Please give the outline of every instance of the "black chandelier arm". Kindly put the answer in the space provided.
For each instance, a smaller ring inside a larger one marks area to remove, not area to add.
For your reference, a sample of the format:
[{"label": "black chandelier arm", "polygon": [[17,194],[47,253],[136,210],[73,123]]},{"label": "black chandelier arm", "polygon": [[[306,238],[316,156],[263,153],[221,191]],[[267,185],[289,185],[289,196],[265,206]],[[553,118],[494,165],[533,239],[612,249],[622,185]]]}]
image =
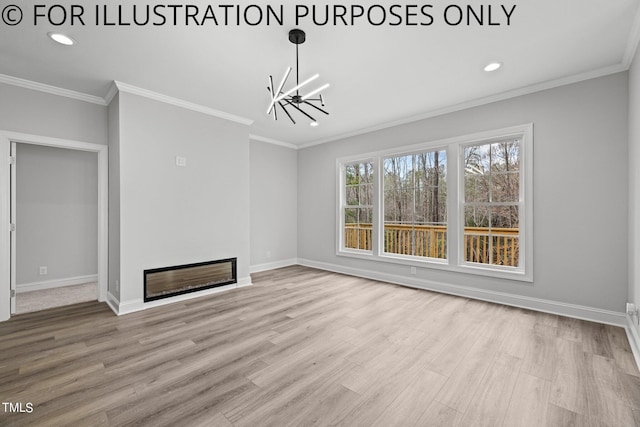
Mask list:
[{"label": "black chandelier arm", "polygon": [[[266,88],[269,93],[273,96],[276,97],[273,93],[269,86],[266,87]],[[283,94],[284,92],[282,91],[281,90],[277,96],[279,96]],[[275,90],[274,91],[275,93]]]},{"label": "black chandelier arm", "polygon": [[308,105],[325,114],[325,115],[329,115],[329,113],[321,108],[309,102],[308,101],[310,100],[305,100],[304,103]]},{"label": "black chandelier arm", "polygon": [[307,113],[301,109],[294,103],[289,100],[287,100],[288,105],[292,106],[294,108],[307,117],[311,120],[315,122],[316,120],[311,116]]},{"label": "black chandelier arm", "polygon": [[[275,97],[273,91],[274,93],[274,91],[272,87],[267,87],[268,92],[271,94],[273,100]],[[274,120],[277,120],[277,110],[275,105],[274,104],[273,109]],[[271,76],[270,77],[271,79]]]},{"label": "black chandelier arm", "polygon": [[[283,110],[294,125],[296,122],[287,109],[286,106],[291,106],[311,120],[315,122],[317,120],[309,114],[303,110],[293,101],[294,97],[289,96],[282,101],[278,101],[276,102]],[[308,101],[323,101],[320,99],[309,99],[304,101],[301,103],[306,104],[319,111],[326,115],[330,113]],[[277,109],[274,105],[274,119],[277,120]],[[267,87],[267,91],[273,96],[272,88]]]},{"label": "black chandelier arm", "polygon": [[294,124],[296,124],[295,120],[293,118],[282,103],[283,102],[278,101],[278,103],[289,118],[292,122]]},{"label": "black chandelier arm", "polygon": [[274,97],[275,99],[275,91],[273,82],[273,78],[270,74],[269,79],[270,86],[267,87],[273,98]]}]

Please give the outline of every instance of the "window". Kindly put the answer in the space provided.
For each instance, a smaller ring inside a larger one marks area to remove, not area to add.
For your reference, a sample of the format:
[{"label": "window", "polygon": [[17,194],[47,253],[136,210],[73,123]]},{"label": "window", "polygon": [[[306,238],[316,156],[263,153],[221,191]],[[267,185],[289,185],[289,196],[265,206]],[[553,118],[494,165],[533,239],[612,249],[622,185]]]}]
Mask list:
[{"label": "window", "polygon": [[384,240],[383,251],[386,253],[445,259],[447,255],[446,239],[447,235],[446,172],[446,152],[442,150],[420,152],[416,154],[388,157],[383,159],[384,175]]},{"label": "window", "polygon": [[373,164],[370,162],[358,162],[345,165],[343,178],[344,182],[343,210],[344,230],[344,248],[351,249],[369,251],[372,249],[373,200]]},{"label": "window", "polygon": [[533,126],[529,124],[363,155],[368,160],[338,159],[339,183],[337,254],[410,265],[532,282],[532,182]]},{"label": "window", "polygon": [[464,148],[464,203],[464,232],[463,249],[465,262],[513,267],[518,267],[520,263],[519,238],[520,197],[520,138],[514,138],[495,142],[469,145]]}]

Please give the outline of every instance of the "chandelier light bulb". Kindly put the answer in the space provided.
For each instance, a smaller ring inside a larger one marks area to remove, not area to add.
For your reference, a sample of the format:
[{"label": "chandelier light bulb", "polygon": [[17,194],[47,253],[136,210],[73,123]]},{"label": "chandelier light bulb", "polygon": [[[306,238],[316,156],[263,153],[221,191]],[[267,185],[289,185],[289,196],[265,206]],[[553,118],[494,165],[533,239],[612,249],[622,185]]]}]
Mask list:
[{"label": "chandelier light bulb", "polygon": [[323,90],[324,90],[330,86],[331,85],[327,83],[319,88],[309,93],[301,98],[303,100],[305,100],[322,91]]}]

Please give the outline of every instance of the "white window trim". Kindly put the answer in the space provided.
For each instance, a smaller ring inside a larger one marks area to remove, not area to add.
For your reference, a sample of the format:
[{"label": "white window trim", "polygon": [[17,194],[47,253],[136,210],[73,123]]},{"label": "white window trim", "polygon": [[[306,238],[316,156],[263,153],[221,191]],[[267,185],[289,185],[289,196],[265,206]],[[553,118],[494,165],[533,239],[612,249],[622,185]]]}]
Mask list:
[{"label": "white window trim", "polygon": [[[434,269],[513,280],[528,283],[533,282],[533,123],[521,125],[410,145],[356,156],[343,157],[336,160],[337,185],[336,192],[337,221],[336,234],[336,255]],[[459,178],[459,172],[462,168],[464,146],[504,139],[517,136],[523,139],[520,150],[521,159],[520,188],[520,267],[508,267],[464,262],[463,245],[463,206],[464,184]],[[434,149],[447,150],[447,259],[424,258],[412,256],[389,254],[382,251],[383,247],[380,218],[383,218],[383,205],[380,201],[383,178],[383,158],[393,156],[399,156]],[[372,247],[371,251],[347,249],[343,247],[344,216],[342,202],[345,196],[344,165],[358,162],[372,162],[374,166]]]}]

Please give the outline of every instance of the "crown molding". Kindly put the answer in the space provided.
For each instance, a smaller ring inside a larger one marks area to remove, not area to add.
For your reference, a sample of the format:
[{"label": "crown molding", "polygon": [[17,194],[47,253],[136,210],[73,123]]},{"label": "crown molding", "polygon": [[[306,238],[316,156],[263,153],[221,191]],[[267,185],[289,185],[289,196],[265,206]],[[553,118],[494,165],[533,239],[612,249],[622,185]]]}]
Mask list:
[{"label": "crown molding", "polygon": [[198,112],[235,122],[248,126],[252,124],[253,120],[214,109],[183,100],[158,93],[114,80],[104,98],[66,89],[15,77],[7,75],[0,74],[0,83],[3,83],[60,96],[66,97],[103,106],[109,105],[118,91],[126,92]]},{"label": "crown molding", "polygon": [[451,113],[496,102],[534,93],[575,83],[626,71],[630,68],[623,63],[587,72],[524,87],[505,92],[476,99],[446,107],[430,111],[409,117],[387,122],[377,125],[356,130],[331,137],[299,145],[298,148],[301,149],[323,144],[385,129]]},{"label": "crown molding", "polygon": [[0,74],[0,83],[16,86],[38,91],[82,101],[104,106],[108,105],[103,98],[75,91],[32,81],[11,76],[2,74]]},{"label": "crown molding", "polygon": [[110,105],[113,99],[118,92],[118,87],[115,81],[113,81],[110,86],[108,91],[107,92],[104,97],[104,99],[107,105]]},{"label": "crown molding", "polygon": [[300,147],[294,144],[281,141],[270,138],[265,137],[258,135],[253,134],[249,134],[250,141],[251,140],[258,141],[280,146],[296,150]]},{"label": "crown molding", "polygon": [[[113,81],[118,91],[132,94],[190,110],[231,121],[249,126],[253,123],[253,120],[214,109],[180,99],[172,97],[124,83],[117,81]],[[110,90],[107,95],[112,97],[116,95]]]}]

